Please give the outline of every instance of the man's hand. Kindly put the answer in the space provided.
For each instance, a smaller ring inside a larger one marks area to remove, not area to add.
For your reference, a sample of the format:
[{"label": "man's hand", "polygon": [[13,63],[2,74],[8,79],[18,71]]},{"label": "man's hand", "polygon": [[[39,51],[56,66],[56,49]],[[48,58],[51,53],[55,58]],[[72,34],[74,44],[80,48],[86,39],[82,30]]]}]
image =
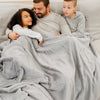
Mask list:
[{"label": "man's hand", "polygon": [[40,45],[38,46],[42,45],[43,41],[44,40],[41,40],[38,45]]},{"label": "man's hand", "polygon": [[17,40],[15,39],[19,38],[20,35],[16,34],[18,33],[12,32],[8,34],[8,37],[13,40]]},{"label": "man's hand", "polygon": [[59,37],[60,36],[60,32],[58,35],[55,36]]}]

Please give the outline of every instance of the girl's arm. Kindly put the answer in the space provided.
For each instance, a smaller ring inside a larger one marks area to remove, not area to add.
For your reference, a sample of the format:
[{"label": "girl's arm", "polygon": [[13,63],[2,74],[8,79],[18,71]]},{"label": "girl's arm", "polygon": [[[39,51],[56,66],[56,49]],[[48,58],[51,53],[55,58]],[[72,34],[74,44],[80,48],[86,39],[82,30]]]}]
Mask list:
[{"label": "girl's arm", "polygon": [[21,27],[21,26],[17,24],[18,25],[13,26],[13,31],[19,34],[20,35],[22,35],[29,36],[29,37],[38,39],[40,41],[44,40],[43,39],[42,35],[40,33],[32,31],[31,29]]}]

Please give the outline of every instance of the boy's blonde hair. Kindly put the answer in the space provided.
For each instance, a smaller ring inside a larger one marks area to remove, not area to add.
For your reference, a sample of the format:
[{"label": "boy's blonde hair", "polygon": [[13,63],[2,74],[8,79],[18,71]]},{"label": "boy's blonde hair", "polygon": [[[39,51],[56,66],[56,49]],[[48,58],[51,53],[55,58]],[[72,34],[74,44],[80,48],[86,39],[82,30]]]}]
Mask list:
[{"label": "boy's blonde hair", "polygon": [[63,0],[66,1],[72,1],[74,4],[74,6],[77,6],[77,0]]}]

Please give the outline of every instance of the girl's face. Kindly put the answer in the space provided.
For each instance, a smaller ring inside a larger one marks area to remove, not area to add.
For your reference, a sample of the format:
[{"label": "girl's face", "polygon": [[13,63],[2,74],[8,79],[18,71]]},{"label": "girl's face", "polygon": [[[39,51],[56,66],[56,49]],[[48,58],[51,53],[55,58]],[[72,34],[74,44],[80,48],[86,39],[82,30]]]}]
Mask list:
[{"label": "girl's face", "polygon": [[64,1],[63,4],[63,11],[64,15],[70,18],[74,17],[75,15],[74,11],[75,12],[77,8],[77,6],[74,6],[74,2],[72,1]]},{"label": "girl's face", "polygon": [[22,21],[23,27],[28,28],[28,26],[32,25],[32,19],[30,15],[27,11],[23,11],[21,15],[22,19]]}]

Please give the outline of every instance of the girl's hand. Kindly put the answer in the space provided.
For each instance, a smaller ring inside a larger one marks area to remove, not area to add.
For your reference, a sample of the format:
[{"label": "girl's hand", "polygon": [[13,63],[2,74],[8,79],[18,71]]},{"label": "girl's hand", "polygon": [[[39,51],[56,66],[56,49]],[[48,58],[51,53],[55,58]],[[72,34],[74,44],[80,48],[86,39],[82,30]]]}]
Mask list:
[{"label": "girl's hand", "polygon": [[42,45],[43,41],[44,40],[41,40],[38,45],[40,45],[38,46]]}]

